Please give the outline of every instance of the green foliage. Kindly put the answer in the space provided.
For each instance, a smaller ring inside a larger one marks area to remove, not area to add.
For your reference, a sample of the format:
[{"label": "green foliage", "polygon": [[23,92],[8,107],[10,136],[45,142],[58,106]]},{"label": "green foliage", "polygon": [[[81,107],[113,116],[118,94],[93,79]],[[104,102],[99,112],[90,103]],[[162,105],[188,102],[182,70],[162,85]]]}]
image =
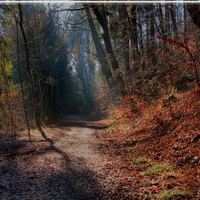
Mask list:
[{"label": "green foliage", "polygon": [[8,38],[4,37],[1,37],[0,40],[1,45],[0,46],[0,63],[1,61],[0,70],[0,84],[2,85],[4,82],[4,78],[7,77],[9,79],[11,79],[12,75],[12,68],[13,68],[10,58],[9,59],[10,53],[10,47],[12,40]]},{"label": "green foliage", "polygon": [[182,198],[186,199],[190,199],[192,198],[192,194],[190,192],[186,191],[185,191],[174,189],[170,190],[165,190],[164,192],[160,194],[159,199],[162,200],[166,200],[181,199],[179,198],[183,199]]},{"label": "green foliage", "polygon": [[140,158],[136,158],[134,161],[135,164],[146,163],[151,163],[151,160],[145,157],[138,157]]},{"label": "green foliage", "polygon": [[8,62],[7,63],[5,67],[5,72],[8,77],[11,77],[12,75],[12,67],[13,67],[11,62],[10,61]]},{"label": "green foliage", "polygon": [[173,168],[171,165],[165,163],[163,164],[154,164],[150,169],[146,171],[141,173],[141,175],[150,175],[159,174],[165,172],[171,171]]}]

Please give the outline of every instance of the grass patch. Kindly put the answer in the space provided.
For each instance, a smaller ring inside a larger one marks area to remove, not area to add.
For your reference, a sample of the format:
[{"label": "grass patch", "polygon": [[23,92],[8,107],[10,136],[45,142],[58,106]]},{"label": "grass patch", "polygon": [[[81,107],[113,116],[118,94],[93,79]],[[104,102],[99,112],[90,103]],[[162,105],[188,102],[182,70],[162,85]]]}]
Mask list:
[{"label": "grass patch", "polygon": [[152,162],[151,161],[151,160],[147,158],[143,157],[140,157],[134,160],[135,165],[136,164],[138,164],[142,163],[143,164]]},{"label": "grass patch", "polygon": [[179,198],[191,199],[192,198],[192,194],[190,192],[186,191],[178,190],[174,189],[172,190],[167,190],[163,191],[158,198],[160,200],[171,200]]},{"label": "grass patch", "polygon": [[141,175],[150,175],[159,174],[164,172],[168,172],[173,170],[173,167],[170,165],[165,163],[163,164],[156,164],[152,165],[152,167],[148,170],[144,172],[141,173]]}]

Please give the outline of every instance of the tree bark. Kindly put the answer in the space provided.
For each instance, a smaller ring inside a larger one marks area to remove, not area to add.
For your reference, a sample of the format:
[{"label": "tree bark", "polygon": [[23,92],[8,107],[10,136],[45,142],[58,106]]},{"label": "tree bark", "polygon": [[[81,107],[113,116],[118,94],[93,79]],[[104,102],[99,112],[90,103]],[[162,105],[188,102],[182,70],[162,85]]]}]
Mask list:
[{"label": "tree bark", "polygon": [[37,104],[35,92],[34,81],[30,64],[30,60],[29,51],[28,42],[24,28],[23,19],[23,13],[21,4],[18,4],[19,16],[19,24],[23,39],[24,45],[25,56],[27,72],[29,77],[29,82],[31,91],[31,95],[33,103],[34,113],[35,121],[37,129],[41,132],[42,136],[46,139],[43,132],[41,127],[40,120],[39,112]]},{"label": "tree bark", "polygon": [[126,78],[127,77],[130,75],[130,64],[129,47],[129,43],[130,35],[131,35],[129,30],[131,29],[130,19],[129,18],[128,13],[126,9],[126,7],[123,3],[123,5],[119,5],[119,13],[121,17],[120,16],[121,32],[121,40],[119,40],[123,43],[121,44],[122,54],[122,63],[124,66]]},{"label": "tree bark", "polygon": [[22,80],[21,65],[19,53],[19,36],[18,25],[16,17],[15,16],[16,26],[16,33],[17,33],[16,35],[17,39],[16,37],[17,47],[17,61],[18,71],[20,82],[21,91],[22,99],[23,106],[26,122],[27,127],[28,131],[29,140],[31,141],[30,125],[27,112],[27,108],[25,98],[25,94]]},{"label": "tree bark", "polygon": [[187,10],[189,13],[194,23],[197,27],[200,27],[200,5],[198,4],[194,4],[190,5],[191,4],[187,5]]},{"label": "tree bark", "polygon": [[102,46],[99,40],[97,32],[93,21],[91,15],[88,5],[84,5],[86,14],[87,15],[87,19],[90,27],[92,36],[94,43],[97,54],[97,56],[101,65],[101,68],[103,73],[105,77],[106,82],[110,90],[113,89],[112,76],[111,70],[110,70],[107,58]]},{"label": "tree bark", "polygon": [[177,26],[176,17],[175,8],[173,4],[171,4],[169,10],[170,8],[170,14],[173,27],[173,31],[172,32],[175,38],[179,37],[178,36],[178,30]]},{"label": "tree bark", "polygon": [[91,5],[91,9],[92,8],[95,15],[97,19],[103,30],[103,35],[102,33],[103,38],[106,48],[108,54],[108,58],[111,64],[111,65],[113,72],[113,77],[114,81],[116,84],[121,95],[123,96],[127,95],[126,94],[125,84],[121,73],[120,70],[117,60],[114,54],[113,48],[112,48],[110,36],[107,23],[102,16],[98,9],[96,5]]}]

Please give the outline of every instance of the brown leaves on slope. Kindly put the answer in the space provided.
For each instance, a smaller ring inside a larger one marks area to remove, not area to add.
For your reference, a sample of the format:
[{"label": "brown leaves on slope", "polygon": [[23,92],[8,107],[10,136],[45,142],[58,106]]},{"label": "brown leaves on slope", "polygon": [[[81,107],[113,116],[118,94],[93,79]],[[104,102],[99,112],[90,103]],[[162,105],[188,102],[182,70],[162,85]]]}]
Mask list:
[{"label": "brown leaves on slope", "polygon": [[[110,151],[111,155],[119,157],[123,160],[124,165],[128,170],[129,175],[134,177],[138,180],[138,184],[134,185],[139,192],[145,193],[144,190],[148,193],[152,192],[156,194],[160,193],[163,190],[174,188],[179,188],[192,191],[197,198],[200,182],[200,142],[199,138],[200,132],[200,100],[198,95],[192,91],[189,92],[176,94],[177,101],[172,103],[171,108],[177,117],[173,117],[168,106],[164,107],[160,106],[161,102],[157,101],[157,106],[150,106],[142,109],[147,112],[143,112],[141,117],[134,118],[134,121],[128,118],[121,120],[123,123],[115,125],[106,132],[101,132],[99,137],[103,137],[112,143],[113,147]],[[176,177],[170,174],[161,176],[155,175],[148,177],[141,177],[139,172],[148,170],[148,164],[143,164],[135,165],[133,160],[139,157],[144,157],[149,159],[154,163],[170,163],[173,167],[173,173],[177,173],[180,174]],[[151,185],[152,180],[154,180],[153,187]],[[163,179],[160,177],[164,176]]]}]

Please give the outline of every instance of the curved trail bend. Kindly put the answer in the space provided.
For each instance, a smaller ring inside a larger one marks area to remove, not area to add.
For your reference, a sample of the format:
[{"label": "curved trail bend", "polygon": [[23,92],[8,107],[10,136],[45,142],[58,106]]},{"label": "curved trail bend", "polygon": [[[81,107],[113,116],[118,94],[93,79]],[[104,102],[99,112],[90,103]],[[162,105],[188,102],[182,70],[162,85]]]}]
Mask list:
[{"label": "curved trail bend", "polygon": [[10,148],[12,151],[11,156],[0,157],[0,195],[2,200],[30,200],[98,200],[127,199],[119,184],[123,175],[116,172],[116,167],[120,162],[116,159],[112,159],[107,153],[106,149],[110,148],[107,143],[98,139],[93,133],[98,129],[103,127],[103,125],[96,122],[66,119],[61,127],[44,128],[45,133],[50,140],[52,140],[54,149],[49,147],[49,143],[43,140],[37,131],[32,131],[33,143],[27,142],[28,138],[23,134],[17,138],[15,147]]}]

